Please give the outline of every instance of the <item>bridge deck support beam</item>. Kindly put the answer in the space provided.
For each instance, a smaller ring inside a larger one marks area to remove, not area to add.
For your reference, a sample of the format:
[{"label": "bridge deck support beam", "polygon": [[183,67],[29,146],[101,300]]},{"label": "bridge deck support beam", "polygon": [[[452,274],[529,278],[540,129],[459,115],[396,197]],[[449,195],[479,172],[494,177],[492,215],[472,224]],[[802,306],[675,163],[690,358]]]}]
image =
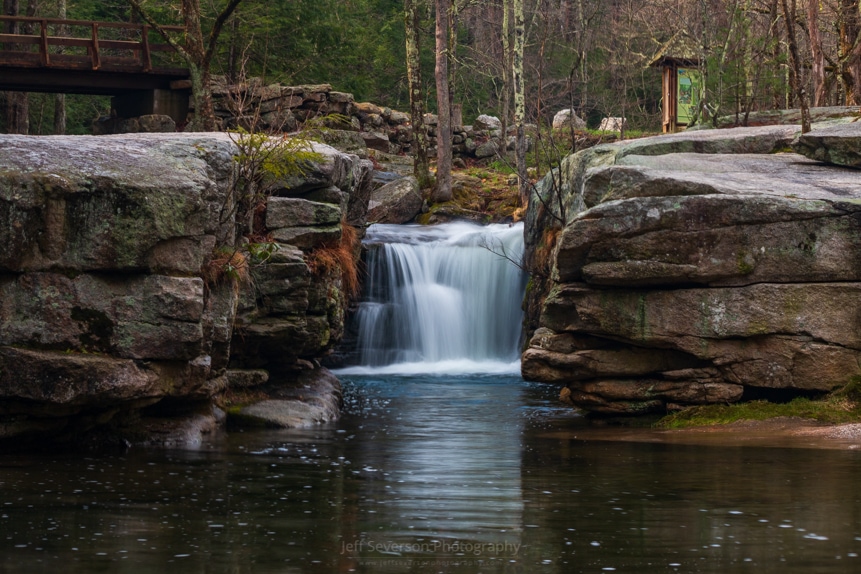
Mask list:
[{"label": "bridge deck support beam", "polygon": [[120,118],[129,118],[152,114],[166,115],[171,117],[177,124],[185,122],[189,107],[189,93],[185,91],[158,89],[142,90],[114,96],[111,101],[112,108]]}]

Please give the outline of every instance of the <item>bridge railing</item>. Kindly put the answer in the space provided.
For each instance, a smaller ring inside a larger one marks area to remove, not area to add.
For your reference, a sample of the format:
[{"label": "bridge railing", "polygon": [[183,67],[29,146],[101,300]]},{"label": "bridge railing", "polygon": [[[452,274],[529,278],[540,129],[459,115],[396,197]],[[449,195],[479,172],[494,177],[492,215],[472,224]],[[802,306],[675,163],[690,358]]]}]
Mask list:
[{"label": "bridge railing", "polygon": [[[119,23],[16,16],[0,16],[0,63],[24,67],[49,67],[54,68],[149,72],[153,70],[153,54],[159,52],[171,52],[175,49],[163,42],[151,42],[152,27],[146,24]],[[181,26],[163,26],[167,31],[179,34],[186,30]]]}]

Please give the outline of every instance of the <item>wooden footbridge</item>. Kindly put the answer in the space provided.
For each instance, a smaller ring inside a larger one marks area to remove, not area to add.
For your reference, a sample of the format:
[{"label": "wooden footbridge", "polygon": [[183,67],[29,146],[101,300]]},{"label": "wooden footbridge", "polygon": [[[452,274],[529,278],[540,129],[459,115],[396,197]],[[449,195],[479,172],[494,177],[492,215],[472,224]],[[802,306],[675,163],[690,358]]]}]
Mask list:
[{"label": "wooden footbridge", "polygon": [[[134,108],[134,113],[120,114],[127,116],[149,113],[166,113],[181,121],[188,107],[189,73],[187,69],[170,65],[171,46],[163,41],[152,41],[157,35],[148,24],[139,24],[9,16],[0,16],[0,78],[0,90],[17,91],[113,95],[118,105]],[[164,26],[168,32],[180,34],[186,29],[178,26]]]}]

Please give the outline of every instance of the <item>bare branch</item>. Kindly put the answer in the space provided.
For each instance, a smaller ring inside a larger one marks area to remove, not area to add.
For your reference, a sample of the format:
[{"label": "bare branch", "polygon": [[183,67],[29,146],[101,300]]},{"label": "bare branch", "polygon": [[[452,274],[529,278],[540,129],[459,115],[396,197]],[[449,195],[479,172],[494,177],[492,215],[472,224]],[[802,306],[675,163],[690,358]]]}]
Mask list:
[{"label": "bare branch", "polygon": [[208,67],[215,52],[218,38],[227,20],[234,12],[242,0],[230,0],[228,4],[217,17],[209,34],[208,43],[204,59],[204,67]]}]

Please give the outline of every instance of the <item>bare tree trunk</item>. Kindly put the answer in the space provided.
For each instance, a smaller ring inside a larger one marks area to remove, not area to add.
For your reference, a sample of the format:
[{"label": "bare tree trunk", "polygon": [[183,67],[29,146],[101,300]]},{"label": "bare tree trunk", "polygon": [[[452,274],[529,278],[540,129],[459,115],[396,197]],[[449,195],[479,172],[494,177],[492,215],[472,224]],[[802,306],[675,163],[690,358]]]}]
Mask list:
[{"label": "bare tree trunk", "polygon": [[[25,92],[11,92],[6,92],[6,107],[5,112],[7,133],[18,134],[27,134],[29,130],[29,119],[28,98]],[[3,15],[14,16],[19,15],[19,0],[4,0],[3,5]],[[7,22],[5,26],[5,32],[11,34],[17,34],[19,30],[18,22]]]},{"label": "bare tree trunk", "polygon": [[741,36],[743,43],[741,47],[742,53],[742,58],[741,60],[744,80],[741,86],[741,95],[737,97],[736,122],[738,125],[740,113],[744,113],[743,125],[747,125],[747,119],[751,110],[755,90],[754,83],[755,72],[754,65],[751,13],[751,0],[746,0],[743,8],[743,12],[741,16]]},{"label": "bare tree trunk", "polygon": [[[514,18],[514,44],[513,61],[514,105],[514,123],[516,130],[515,157],[519,184],[519,191],[522,206],[527,206],[530,193],[526,164],[526,150],[527,146],[525,130],[525,94],[524,71],[525,31],[525,18],[523,0],[514,0],[513,12]],[[503,134],[503,146],[505,141],[505,134]]]},{"label": "bare tree trunk", "polygon": [[801,82],[801,62],[799,56],[795,28],[797,12],[796,0],[791,0],[791,7],[788,0],[781,0],[784,18],[786,25],[787,35],[790,57],[790,83],[793,91],[797,96],[801,107],[802,127],[802,133],[807,133],[811,130],[806,91]]},{"label": "bare tree trunk", "polygon": [[[458,71],[457,52],[457,31],[458,25],[459,9],[457,0],[451,0],[449,13],[448,32],[448,47],[447,51],[448,67],[449,101],[450,116],[452,123],[454,119],[454,95],[456,91],[456,78]],[[452,129],[459,126],[451,125]]]},{"label": "bare tree trunk", "polygon": [[432,198],[434,202],[450,201],[452,197],[451,175],[452,161],[452,142],[450,101],[448,77],[448,41],[450,0],[436,0],[436,19],[435,38],[436,56],[435,75],[437,94],[438,120],[437,132],[437,162],[436,187]]},{"label": "bare tree trunk", "polygon": [[[779,0],[771,0],[769,6],[769,16],[771,37],[772,57],[772,61],[776,67],[780,59],[780,55],[781,34],[778,22],[780,18],[778,7]],[[782,91],[775,81],[772,94],[772,108],[779,109],[783,106],[784,101]]]},{"label": "bare tree trunk", "polygon": [[839,57],[841,78],[846,90],[846,105],[861,105],[861,41],[859,41],[861,34],[861,14],[858,0],[840,0],[838,8],[839,30],[840,36]]},{"label": "bare tree trunk", "polygon": [[819,4],[820,0],[807,0],[807,8],[809,39],[811,51],[812,63],[812,71],[814,90],[813,107],[821,107],[826,105],[827,90],[826,89],[825,66],[825,61],[820,33],[818,20]]},{"label": "bare tree trunk", "polygon": [[856,105],[861,105],[861,4],[858,0],[854,0],[853,20],[855,32],[855,38],[852,53],[850,68],[853,78],[853,89],[855,96]]},{"label": "bare tree trunk", "polygon": [[413,137],[412,143],[413,147],[412,151],[414,159],[414,174],[423,190],[432,184],[429,167],[427,135],[424,123],[424,107],[420,59],[420,21],[419,0],[404,0],[404,8],[407,76],[409,88],[411,122]]},{"label": "bare tree trunk", "polygon": [[[586,36],[588,29],[587,21],[584,8],[583,0],[578,0],[577,5],[578,35],[578,41],[577,56],[579,67],[579,84],[581,88],[581,99],[579,105],[580,114],[586,109],[589,85],[587,71],[587,61],[588,53],[586,41]],[[573,113],[573,95],[571,108]]]},{"label": "bare tree trunk", "polygon": [[212,105],[210,86],[210,73],[208,67],[203,66],[206,52],[204,47],[201,22],[200,0],[182,0],[181,7],[183,17],[186,28],[186,50],[191,57],[189,63],[195,112],[194,120],[191,127],[193,131],[215,131],[217,126]]},{"label": "bare tree trunk", "polygon": [[[731,42],[734,36],[736,26],[738,25],[738,9],[740,0],[735,0],[728,8],[728,12],[730,16],[729,24],[726,30],[726,34],[720,44],[720,57],[716,66],[715,81],[715,94],[711,101],[710,111],[713,126],[718,128],[718,121],[721,111],[721,107],[724,100],[724,91],[726,87],[727,61],[730,52]],[[702,85],[706,86],[706,80],[704,77]],[[704,57],[702,61],[707,61]]]},{"label": "bare tree trunk", "polygon": [[7,133],[28,135],[29,129],[29,102],[27,92],[6,92],[6,117]]},{"label": "bare tree trunk", "polygon": [[[67,121],[66,110],[66,101],[65,94],[55,94],[54,101],[53,134],[62,135],[66,133],[66,125]],[[67,0],[57,0],[58,4],[58,18],[63,19],[67,17]],[[63,26],[57,31],[58,35],[64,35],[66,26]],[[57,47],[61,50],[63,47]]]},{"label": "bare tree trunk", "polygon": [[512,68],[512,44],[511,40],[512,0],[502,0],[503,17],[502,22],[503,80],[503,89],[502,93],[503,99],[501,125],[503,135],[507,134],[511,110],[510,110],[512,95],[512,82],[511,78]]}]

